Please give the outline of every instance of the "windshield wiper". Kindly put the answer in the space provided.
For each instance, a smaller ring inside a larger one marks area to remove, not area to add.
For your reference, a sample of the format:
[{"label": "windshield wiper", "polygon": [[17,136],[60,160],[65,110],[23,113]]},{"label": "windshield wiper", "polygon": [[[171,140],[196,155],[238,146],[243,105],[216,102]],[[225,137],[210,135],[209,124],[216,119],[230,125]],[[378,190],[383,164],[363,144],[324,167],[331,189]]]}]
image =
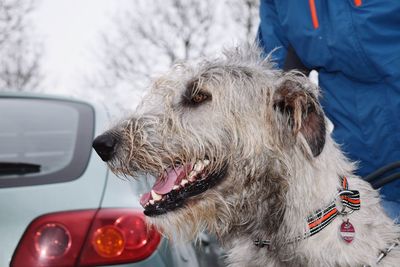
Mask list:
[{"label": "windshield wiper", "polygon": [[36,173],[40,172],[41,168],[41,165],[29,163],[8,162],[0,162],[0,176],[9,175],[21,175],[31,173]]}]

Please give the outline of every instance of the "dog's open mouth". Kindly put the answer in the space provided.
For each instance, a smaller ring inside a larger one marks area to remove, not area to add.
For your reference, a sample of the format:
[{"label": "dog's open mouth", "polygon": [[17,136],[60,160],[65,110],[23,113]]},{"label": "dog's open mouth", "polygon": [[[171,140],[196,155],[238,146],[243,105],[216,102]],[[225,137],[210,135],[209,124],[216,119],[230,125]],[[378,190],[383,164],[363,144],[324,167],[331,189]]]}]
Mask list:
[{"label": "dog's open mouth", "polygon": [[210,172],[208,167],[211,161],[207,160],[198,160],[194,165],[190,164],[181,165],[170,167],[161,175],[157,179],[150,192],[143,194],[140,199],[140,203],[144,208],[145,215],[152,216],[163,214],[183,206],[185,200],[206,191],[218,183],[226,174],[227,167],[223,167],[220,171],[216,171]]}]

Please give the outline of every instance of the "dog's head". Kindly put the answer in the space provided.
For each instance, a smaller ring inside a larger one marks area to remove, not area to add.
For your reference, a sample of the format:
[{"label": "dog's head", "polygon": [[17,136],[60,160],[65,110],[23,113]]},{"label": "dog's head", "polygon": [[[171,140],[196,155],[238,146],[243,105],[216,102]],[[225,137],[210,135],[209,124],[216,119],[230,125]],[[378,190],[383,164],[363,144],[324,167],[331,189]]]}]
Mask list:
[{"label": "dog's head", "polygon": [[262,60],[257,52],[235,50],[222,59],[204,61],[193,67],[182,64],[176,65],[169,73],[155,81],[149,93],[138,107],[134,115],[121,122],[94,141],[94,148],[115,174],[130,176],[146,173],[156,177],[152,190],[143,194],[140,200],[145,213],[165,228],[166,224],[178,226],[183,233],[189,234],[205,227],[210,230],[227,231],[230,224],[244,224],[240,211],[254,209],[261,201],[270,214],[281,214],[286,185],[285,176],[288,157],[301,156],[311,161],[321,153],[325,139],[325,125],[324,116],[318,102],[318,90],[307,78],[297,73],[283,73],[274,69],[268,60]]}]

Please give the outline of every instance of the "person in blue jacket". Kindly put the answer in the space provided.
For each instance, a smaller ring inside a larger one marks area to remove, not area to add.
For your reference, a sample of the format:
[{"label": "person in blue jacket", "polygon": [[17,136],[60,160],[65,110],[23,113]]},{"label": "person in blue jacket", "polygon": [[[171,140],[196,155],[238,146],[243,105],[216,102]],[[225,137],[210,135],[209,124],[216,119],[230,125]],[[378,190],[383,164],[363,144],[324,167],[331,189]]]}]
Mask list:
[{"label": "person in blue jacket", "polygon": [[[400,0],[307,0],[261,0],[260,11],[261,22],[258,33],[258,41],[266,54],[273,51],[272,56],[278,67],[283,68],[289,51],[293,50],[303,64],[309,69],[316,69],[319,73],[319,82],[322,92],[322,104],[327,116],[334,124],[333,137],[351,159],[359,162],[358,174],[363,177],[381,167],[396,161],[400,161]],[[400,216],[400,180],[396,180],[383,187],[381,192],[387,212],[393,217]]]}]

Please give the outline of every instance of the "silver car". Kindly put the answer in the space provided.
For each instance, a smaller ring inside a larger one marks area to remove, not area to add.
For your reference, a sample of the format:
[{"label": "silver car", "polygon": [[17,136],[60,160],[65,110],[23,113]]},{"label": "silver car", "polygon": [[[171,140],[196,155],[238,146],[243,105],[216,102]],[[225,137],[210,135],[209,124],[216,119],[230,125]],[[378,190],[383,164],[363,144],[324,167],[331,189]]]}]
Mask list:
[{"label": "silver car", "polygon": [[94,106],[84,102],[40,95],[0,94],[0,266],[24,267],[35,266],[100,266],[108,265],[131,266],[218,266],[218,247],[209,247],[211,243],[203,242],[208,246],[201,250],[195,249],[192,244],[178,245],[166,240],[155,230],[146,225],[139,201],[139,194],[146,191],[149,185],[140,181],[129,182],[116,177],[108,171],[104,163],[91,150],[92,138],[103,131],[108,120],[105,114]]}]

